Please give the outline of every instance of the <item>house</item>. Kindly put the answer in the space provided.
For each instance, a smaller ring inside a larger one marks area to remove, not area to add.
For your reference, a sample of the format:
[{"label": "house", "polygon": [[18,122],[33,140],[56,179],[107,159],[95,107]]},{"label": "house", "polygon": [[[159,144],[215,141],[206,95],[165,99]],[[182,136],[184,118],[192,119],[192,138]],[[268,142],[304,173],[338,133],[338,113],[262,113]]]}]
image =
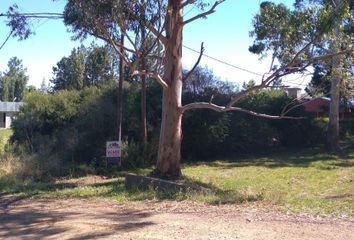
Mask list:
[{"label": "house", "polygon": [[[331,99],[326,97],[321,97],[317,98],[311,99],[303,103],[303,107],[304,107],[306,111],[312,113],[316,115],[316,117],[328,117],[330,103]],[[341,118],[345,118],[354,117],[354,101],[349,101],[345,102],[343,100],[340,104],[340,108],[339,110],[340,116]]]},{"label": "house", "polygon": [[10,128],[11,126],[12,121],[15,116],[18,111],[19,113],[20,108],[23,104],[23,102],[0,102],[0,128]]},{"label": "house", "polygon": [[284,89],[288,97],[294,98],[297,99],[301,99],[302,97],[301,90],[302,90],[301,88],[291,87],[285,87]]},{"label": "house", "polygon": [[[331,99],[327,97],[309,98],[310,97],[302,94],[301,93],[302,88],[290,87],[285,87],[284,90],[287,96],[291,98],[296,99],[301,103],[306,111],[313,114],[317,117],[327,117],[329,116],[329,112],[330,104]],[[340,117],[343,118],[354,118],[354,100],[346,101],[342,100],[340,104],[340,110],[339,108]]]}]

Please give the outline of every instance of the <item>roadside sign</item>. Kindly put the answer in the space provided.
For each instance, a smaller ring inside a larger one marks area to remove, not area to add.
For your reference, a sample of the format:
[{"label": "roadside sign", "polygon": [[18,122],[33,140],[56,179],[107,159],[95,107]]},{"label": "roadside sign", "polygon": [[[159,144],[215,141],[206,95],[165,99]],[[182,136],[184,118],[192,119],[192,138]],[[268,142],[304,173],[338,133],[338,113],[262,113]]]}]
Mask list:
[{"label": "roadside sign", "polygon": [[121,153],[121,145],[119,141],[108,141],[106,144],[106,156],[107,162],[112,164],[116,163],[120,165]]}]

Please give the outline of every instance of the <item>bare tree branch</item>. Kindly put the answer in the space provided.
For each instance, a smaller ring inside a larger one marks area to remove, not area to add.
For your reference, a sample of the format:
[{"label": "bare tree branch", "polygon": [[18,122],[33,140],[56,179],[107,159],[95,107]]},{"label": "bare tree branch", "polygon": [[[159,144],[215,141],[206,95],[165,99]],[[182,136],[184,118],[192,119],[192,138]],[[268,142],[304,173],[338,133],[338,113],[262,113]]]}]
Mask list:
[{"label": "bare tree branch", "polygon": [[332,58],[334,56],[352,53],[353,49],[346,50],[334,53],[327,54],[309,59],[302,60],[296,61],[300,54],[308,48],[312,43],[311,41],[310,43],[305,45],[293,58],[289,63],[278,69],[273,72],[269,77],[263,78],[261,84],[255,86],[238,93],[234,95],[230,102],[225,106],[220,106],[212,103],[212,98],[210,102],[201,102],[191,103],[181,107],[180,110],[183,113],[188,110],[195,109],[209,109],[220,112],[237,111],[246,113],[254,116],[272,119],[303,119],[303,117],[298,117],[284,116],[292,110],[302,105],[303,103],[292,106],[288,105],[284,108],[279,116],[270,115],[261,113],[254,112],[249,110],[233,106],[237,101],[246,95],[250,93],[267,87],[278,78],[298,72],[302,72],[311,65],[317,62]]},{"label": "bare tree branch", "polygon": [[14,31],[11,31],[5,40],[0,47],[0,51],[1,50],[10,38],[12,35]]},{"label": "bare tree branch", "polygon": [[196,2],[196,0],[187,0],[182,4],[182,8],[186,7],[187,6]]},{"label": "bare tree branch", "polygon": [[215,12],[215,8],[219,5],[225,1],[226,0],[219,0],[215,2],[211,8],[207,11],[197,15],[183,22],[183,25],[187,25],[187,24],[192,22],[196,20],[207,16]]},{"label": "bare tree branch", "polygon": [[219,112],[227,112],[234,111],[243,112],[253,116],[271,119],[304,119],[304,117],[300,117],[284,116],[280,115],[280,116],[264,114],[265,113],[259,113],[249,110],[238,107],[229,107],[221,106],[214,104],[210,102],[198,102],[194,103],[188,104],[180,108],[180,111],[183,113],[189,110],[196,109],[210,109]]},{"label": "bare tree branch", "polygon": [[300,97],[302,98],[295,98],[290,102],[282,109],[281,114],[282,116],[286,115],[291,111],[299,107],[303,106],[306,102],[305,100],[304,102],[304,97]]},{"label": "bare tree branch", "polygon": [[148,72],[144,70],[135,70],[132,74],[132,76],[144,75],[148,77],[153,78],[165,89],[169,87],[167,83],[163,80],[159,73],[155,72]]},{"label": "bare tree branch", "polygon": [[182,80],[184,82],[188,80],[190,76],[195,70],[199,64],[203,55],[204,51],[205,51],[204,46],[204,41],[203,43],[202,41],[201,46],[200,54],[197,61],[193,67],[186,75]]},{"label": "bare tree branch", "polygon": [[[267,78],[263,79],[262,80],[261,84],[257,85],[246,90],[240,92],[235,95],[227,106],[227,107],[231,107],[232,106],[240,99],[246,95],[250,93],[261,89],[267,87],[278,78],[294,73],[303,71],[308,67],[314,63],[329,59],[334,56],[353,52],[353,48],[349,50],[345,50],[340,52],[327,54],[309,59],[310,60],[303,60],[296,62],[295,59],[300,55],[296,54],[295,56],[289,63],[275,71],[269,76]],[[300,52],[301,52],[310,45],[306,45]]]},{"label": "bare tree branch", "polygon": [[[151,23],[146,21],[143,21],[139,23],[141,24],[149,30],[156,38],[160,40],[162,44],[166,45],[167,41],[166,37],[162,35],[163,29],[161,26],[161,29],[156,29]],[[159,14],[159,18],[157,19],[161,19],[160,15],[161,9],[161,4],[160,6],[159,1],[157,1],[158,3],[158,7],[159,11],[157,11]],[[128,12],[133,14],[130,8],[126,10],[130,11]],[[159,25],[162,26],[161,24]]]},{"label": "bare tree branch", "polygon": [[297,53],[293,58],[291,62],[290,63],[290,64],[294,63],[299,56],[310,46],[313,44],[316,39],[316,38],[314,39],[309,42],[298,52]]}]

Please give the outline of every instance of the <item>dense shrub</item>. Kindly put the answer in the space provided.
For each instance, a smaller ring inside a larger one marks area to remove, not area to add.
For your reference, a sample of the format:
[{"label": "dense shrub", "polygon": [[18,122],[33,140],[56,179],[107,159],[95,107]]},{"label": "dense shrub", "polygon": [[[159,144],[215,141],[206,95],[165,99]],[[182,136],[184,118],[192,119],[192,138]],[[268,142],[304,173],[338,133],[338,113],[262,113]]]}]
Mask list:
[{"label": "dense shrub", "polygon": [[347,119],[341,119],[340,122],[340,135],[343,137],[347,137],[354,136],[354,120],[353,118],[349,118]]},{"label": "dense shrub", "polygon": [[[298,120],[273,120],[256,117],[241,112],[217,113],[210,110],[195,110],[188,112],[184,115],[183,126],[183,131],[184,135],[182,152],[184,157],[188,159],[202,159],[230,156],[247,153],[255,153],[279,146],[290,147],[300,147],[313,146],[323,142],[325,138],[326,124],[323,119],[313,119],[300,107],[291,111],[290,115],[295,116],[304,117],[304,119]],[[281,91],[262,90],[256,93],[250,94],[239,101],[237,105],[249,110],[272,115],[279,115],[281,111],[291,100]],[[217,101],[221,104],[226,102],[230,98],[229,94],[219,94]],[[210,99],[211,93],[207,96],[201,96],[197,101],[206,101]]]},{"label": "dense shrub", "polygon": [[[117,139],[117,92],[114,86],[89,87],[79,91],[75,90],[63,90],[50,94],[37,91],[29,92],[24,98],[25,103],[13,124],[13,131],[12,142],[36,158],[40,169],[55,175],[62,175],[84,164],[92,166],[100,166],[105,156],[105,141]],[[126,83],[124,91],[123,114],[124,118],[122,130],[125,153],[123,167],[138,167],[153,162],[156,158],[158,133],[156,129],[159,124],[161,104],[155,101],[161,92],[155,85],[149,86],[148,94],[151,98],[148,107],[148,117],[149,143],[143,155],[143,148],[139,145],[140,131],[140,90],[137,83]]]},{"label": "dense shrub", "polygon": [[37,156],[42,169],[47,170],[57,170],[64,167],[71,168],[70,164],[87,163],[92,159],[103,155],[103,148],[107,139],[113,138],[115,131],[115,120],[116,112],[114,91],[108,89],[100,89],[92,86],[81,91],[59,91],[54,94],[48,94],[40,92],[34,92],[28,93],[25,97],[25,104],[22,108],[17,118],[13,123],[14,134],[12,140],[16,143],[26,147],[27,151],[32,154]]},{"label": "dense shrub", "polygon": [[[78,91],[61,91],[51,94],[36,91],[30,92],[25,96],[25,103],[13,125],[14,133],[12,139],[18,148],[23,149],[31,155],[31,162],[36,164],[36,169],[49,174],[58,175],[67,174],[73,170],[87,172],[100,168],[103,164],[106,141],[116,139],[116,98],[116,88],[112,86],[105,87],[91,87]],[[182,156],[186,159],[195,160],[234,156],[246,153],[255,153],[280,146],[293,147],[313,146],[324,141],[328,119],[313,119],[307,116],[304,110],[300,107],[291,112],[291,116],[301,116],[307,118],[300,120],[271,120],[252,116],[238,112],[218,113],[207,109],[187,111],[183,117],[183,129]],[[134,168],[155,163],[158,146],[159,133],[161,118],[161,88],[153,82],[149,82],[147,107],[148,119],[148,144],[144,150],[140,144],[140,90],[138,82],[125,83],[123,107],[124,111],[123,128],[123,168]],[[238,106],[254,111],[274,115],[279,115],[283,107],[287,105],[291,100],[280,91],[263,90],[249,95],[238,102]],[[219,104],[226,104],[232,95],[232,90],[220,91],[215,88],[206,88],[199,92],[184,92],[184,103],[196,101],[209,101],[213,95],[213,102]],[[342,121],[342,134],[353,134],[353,121]]]}]

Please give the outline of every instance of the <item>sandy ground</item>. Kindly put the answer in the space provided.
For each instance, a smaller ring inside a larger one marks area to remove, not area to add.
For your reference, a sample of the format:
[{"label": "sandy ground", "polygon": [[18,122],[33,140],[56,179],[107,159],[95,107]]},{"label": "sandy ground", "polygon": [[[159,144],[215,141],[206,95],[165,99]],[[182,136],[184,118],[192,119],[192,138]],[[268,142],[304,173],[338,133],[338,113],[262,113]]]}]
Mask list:
[{"label": "sandy ground", "polygon": [[350,220],[314,217],[308,215],[286,214],[271,210],[267,210],[249,205],[232,205],[212,206],[199,203],[166,201],[158,202],[118,203],[114,201],[95,199],[42,199],[3,195],[0,199],[0,239],[110,239],[131,239],[135,240],[144,239],[236,239],[259,240],[270,239],[274,240],[281,239],[297,239],[306,240],[319,239],[323,240],[330,239],[350,240],[354,239],[354,222]]}]

